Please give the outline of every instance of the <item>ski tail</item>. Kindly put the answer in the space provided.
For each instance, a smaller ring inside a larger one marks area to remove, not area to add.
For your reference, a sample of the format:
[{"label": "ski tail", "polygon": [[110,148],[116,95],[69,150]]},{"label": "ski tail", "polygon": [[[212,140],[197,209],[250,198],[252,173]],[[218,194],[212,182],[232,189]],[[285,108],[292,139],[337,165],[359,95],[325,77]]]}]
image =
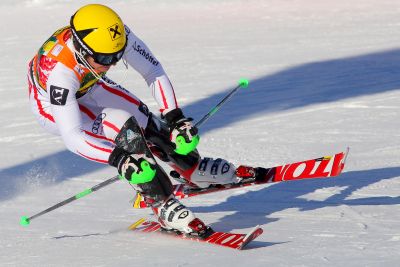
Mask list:
[{"label": "ski tail", "polygon": [[246,247],[249,243],[255,239],[263,233],[263,229],[258,226],[260,225],[258,225],[252,229],[244,238],[242,243],[237,249],[241,250]]}]

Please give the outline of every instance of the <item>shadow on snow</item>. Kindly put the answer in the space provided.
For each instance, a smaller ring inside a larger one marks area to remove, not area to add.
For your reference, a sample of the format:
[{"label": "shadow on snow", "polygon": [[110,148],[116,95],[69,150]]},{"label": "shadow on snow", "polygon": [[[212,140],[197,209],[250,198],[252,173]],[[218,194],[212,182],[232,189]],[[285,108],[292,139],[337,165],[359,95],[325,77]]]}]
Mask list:
[{"label": "shadow on snow", "polygon": [[[339,101],[343,99],[400,89],[400,49],[381,52],[345,58],[309,63],[294,67],[250,81],[248,89],[242,90],[204,125],[202,132],[225,127],[229,124],[244,120],[250,116],[254,116],[260,113],[264,113],[302,107],[309,105],[323,103]],[[192,117],[199,118],[209,111],[211,107],[217,104],[231,89],[228,89],[184,107]]]},{"label": "shadow on snow", "polygon": [[3,169],[0,172],[0,201],[3,200],[9,199],[27,190],[27,188],[34,189],[38,187],[56,183],[81,175],[90,173],[104,167],[102,164],[95,163],[75,155],[68,151],[62,151],[50,155],[44,156],[34,160],[15,166]]},{"label": "shadow on snow", "polygon": [[[353,206],[372,205],[396,205],[400,204],[400,197],[378,196],[361,197],[356,195],[349,198],[354,192],[375,183],[400,176],[400,167],[385,168],[359,171],[344,172],[338,177],[323,179],[316,179],[297,181],[284,182],[270,185],[256,191],[250,191],[243,194],[229,197],[223,202],[216,205],[205,207],[198,206],[190,208],[196,213],[223,212],[234,212],[233,214],[227,215],[214,224],[215,228],[225,230],[232,230],[229,226],[234,224],[234,228],[250,228],[257,224],[263,225],[280,219],[273,218],[273,213],[289,209],[297,209],[300,211],[307,211],[330,207],[336,207],[342,205]],[[309,200],[305,199],[304,195],[315,192],[317,189],[335,187],[341,192],[334,192],[324,200]]]},{"label": "shadow on snow", "polygon": [[[400,88],[400,49],[381,52],[339,59],[310,63],[294,67],[250,81],[250,87],[244,91],[239,91],[238,95],[225,106],[202,128],[202,133],[218,128],[225,127],[234,122],[244,120],[248,117],[275,111],[291,109],[319,103],[339,101],[343,99],[359,96],[384,92]],[[388,204],[398,203],[398,199],[386,198],[371,198],[360,201],[340,199],[344,192],[350,193],[362,187],[383,179],[400,176],[399,169],[395,168],[377,170],[344,174],[340,181],[349,188],[326,201],[318,202],[308,202],[295,198],[300,195],[331,184],[336,184],[333,180],[316,182],[312,181],[304,181],[300,191],[295,182],[274,185],[261,190],[233,198],[241,198],[245,202],[254,198],[265,203],[265,213],[259,217],[260,223],[266,223],[265,215],[284,208],[299,205],[303,209],[333,205],[337,203],[358,205],[364,203],[371,205],[375,203]],[[56,183],[106,167],[106,165],[90,162],[67,151],[63,151],[36,159],[26,163],[6,168],[0,171],[0,201],[12,198],[23,192],[26,186],[44,185],[48,183]],[[191,116],[199,118],[221,99],[232,88],[229,88],[185,107],[186,113]],[[211,209],[228,209],[231,205],[240,210],[240,206],[235,200],[232,204],[225,202]],[[210,211],[210,208],[200,208],[196,211]],[[285,202],[281,201],[282,197],[287,195]],[[251,205],[245,206],[251,210]],[[232,217],[238,216],[239,212]]]}]

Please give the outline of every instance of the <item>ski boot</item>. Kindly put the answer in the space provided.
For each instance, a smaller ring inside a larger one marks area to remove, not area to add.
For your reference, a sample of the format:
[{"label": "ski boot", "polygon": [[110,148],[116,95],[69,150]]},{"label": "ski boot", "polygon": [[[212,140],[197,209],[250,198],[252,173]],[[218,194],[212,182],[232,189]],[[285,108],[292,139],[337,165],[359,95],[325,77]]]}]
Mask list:
[{"label": "ski boot", "polygon": [[201,238],[205,238],[213,233],[212,229],[204,224],[200,219],[195,216],[193,212],[188,209],[183,205],[172,195],[166,199],[164,203],[157,207],[152,207],[153,210],[159,221],[162,226],[163,230],[168,231],[175,232],[178,234],[183,234],[189,236],[193,236]]},{"label": "ski boot", "polygon": [[233,184],[240,182],[241,178],[237,177],[235,174],[236,169],[234,165],[221,158],[214,159],[205,157],[207,158],[200,159],[200,160],[196,168],[191,174],[189,179],[182,178],[177,172],[171,172],[170,175],[177,180],[186,184],[193,189],[197,188],[202,189],[220,185]]}]

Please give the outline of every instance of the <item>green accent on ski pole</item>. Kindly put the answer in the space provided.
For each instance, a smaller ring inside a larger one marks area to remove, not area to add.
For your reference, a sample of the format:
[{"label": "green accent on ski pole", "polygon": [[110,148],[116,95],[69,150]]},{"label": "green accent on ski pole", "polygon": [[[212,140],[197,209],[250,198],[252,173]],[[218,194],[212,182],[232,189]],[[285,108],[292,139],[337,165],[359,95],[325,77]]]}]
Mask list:
[{"label": "green accent on ski pole", "polygon": [[152,181],[155,176],[156,172],[156,170],[152,168],[150,164],[147,160],[143,160],[140,164],[141,168],[142,168],[142,172],[138,173],[133,173],[129,182],[132,184],[139,184],[146,183]]},{"label": "green accent on ski pole", "polygon": [[238,83],[239,85],[240,86],[244,88],[247,88],[249,84],[249,81],[248,80],[243,78],[244,79],[240,79]]},{"label": "green accent on ski pole", "polygon": [[91,193],[92,193],[92,189],[87,189],[83,191],[82,192],[77,194],[76,196],[75,194],[76,199],[82,198],[83,197]]},{"label": "green accent on ski pole", "polygon": [[199,135],[194,136],[192,140],[188,143],[186,142],[185,138],[181,135],[179,135],[176,139],[176,146],[177,146],[175,150],[176,153],[182,155],[186,155],[195,150],[197,146],[199,143],[200,139]]},{"label": "green accent on ski pole", "polygon": [[217,107],[215,107],[209,112],[210,116],[211,116],[218,111],[219,108]]},{"label": "green accent on ski pole", "polygon": [[104,181],[80,193],[62,201],[44,210],[29,217],[23,216],[22,216],[20,220],[20,224],[24,226],[29,225],[32,220],[39,217],[44,215],[52,211],[70,203],[91,193],[96,191],[117,181],[121,179],[117,175]]},{"label": "green accent on ski pole", "polygon": [[28,226],[30,223],[30,219],[26,216],[22,216],[20,219],[20,225],[24,226]]}]

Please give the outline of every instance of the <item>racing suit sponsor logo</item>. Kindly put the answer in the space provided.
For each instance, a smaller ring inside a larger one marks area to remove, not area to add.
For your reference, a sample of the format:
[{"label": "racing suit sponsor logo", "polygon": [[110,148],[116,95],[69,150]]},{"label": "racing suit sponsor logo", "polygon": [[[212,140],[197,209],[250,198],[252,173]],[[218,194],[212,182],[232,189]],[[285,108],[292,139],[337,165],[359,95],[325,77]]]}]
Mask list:
[{"label": "racing suit sponsor logo", "polygon": [[106,82],[107,84],[112,85],[112,86],[121,90],[128,94],[130,94],[130,92],[126,89],[112,80],[108,78],[108,77],[104,75],[106,73],[104,73],[102,77],[102,80]]},{"label": "racing suit sponsor logo", "polygon": [[106,115],[105,113],[100,113],[96,118],[93,123],[92,127],[92,131],[94,134],[98,134],[101,129],[101,125],[103,120],[105,119]]},{"label": "racing suit sponsor logo", "polygon": [[59,105],[62,106],[66,104],[66,101],[68,96],[69,90],[64,88],[59,87],[52,85],[50,87],[50,100],[51,104],[55,105]]},{"label": "racing suit sponsor logo", "polygon": [[150,53],[146,51],[146,49],[141,47],[140,45],[136,43],[136,40],[132,46],[133,49],[137,52],[144,57],[155,66],[157,66],[159,63],[154,57],[150,55]]}]

